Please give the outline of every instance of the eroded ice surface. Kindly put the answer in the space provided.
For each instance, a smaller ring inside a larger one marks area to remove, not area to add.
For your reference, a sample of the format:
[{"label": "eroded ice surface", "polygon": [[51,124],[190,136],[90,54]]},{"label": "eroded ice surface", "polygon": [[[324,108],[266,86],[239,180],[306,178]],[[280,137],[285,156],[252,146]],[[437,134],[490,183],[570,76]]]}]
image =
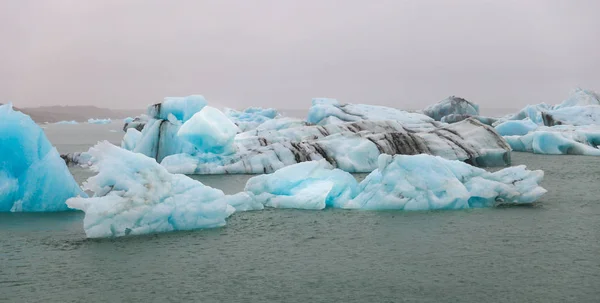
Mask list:
[{"label": "eroded ice surface", "polygon": [[68,198],[80,195],[85,195],[74,180],[67,167],[55,148],[49,142],[41,128],[28,116],[12,109],[12,104],[0,105],[0,211],[27,212],[63,211],[68,210],[65,202]]},{"label": "eroded ice surface", "polygon": [[196,113],[200,111],[203,107],[207,105],[207,102],[202,95],[192,95],[185,97],[166,97],[162,103],[154,104],[148,108],[148,116],[155,119],[169,120],[169,115],[173,115],[178,121],[184,122],[191,118]]},{"label": "eroded ice surface", "polygon": [[[438,121],[442,121],[445,117],[450,115],[473,116],[479,116],[479,106],[460,97],[451,96],[435,104],[429,106],[423,110],[424,114]],[[454,120],[458,117],[454,116],[453,119]]]},{"label": "eroded ice surface", "polygon": [[206,105],[203,109],[195,114],[181,126],[177,133],[179,138],[190,143],[195,147],[197,152],[217,154],[228,154],[234,152],[233,145],[233,140],[240,129],[226,116],[222,112],[215,108]]},{"label": "eroded ice surface", "polygon": [[238,111],[234,109],[229,108],[225,108],[224,111],[225,115],[239,127],[242,132],[249,131],[255,129],[260,125],[268,121],[279,117],[279,114],[277,110],[272,108],[250,107],[242,111]]},{"label": "eroded ice surface", "polygon": [[68,207],[85,211],[84,229],[87,236],[91,238],[104,237],[113,237],[180,230],[220,227],[226,224],[225,219],[235,211],[226,202],[222,191],[209,187],[184,175],[170,174],[154,160],[141,154],[131,152],[115,146],[105,141],[90,149],[92,169],[99,173],[84,182],[84,188],[93,192],[94,196],[90,198],[72,198],[67,201]]},{"label": "eroded ice surface", "polygon": [[541,127],[522,136],[505,136],[506,140],[515,151],[530,152],[538,154],[552,154],[559,155],[563,154],[580,155],[600,156],[600,126],[564,126]]}]

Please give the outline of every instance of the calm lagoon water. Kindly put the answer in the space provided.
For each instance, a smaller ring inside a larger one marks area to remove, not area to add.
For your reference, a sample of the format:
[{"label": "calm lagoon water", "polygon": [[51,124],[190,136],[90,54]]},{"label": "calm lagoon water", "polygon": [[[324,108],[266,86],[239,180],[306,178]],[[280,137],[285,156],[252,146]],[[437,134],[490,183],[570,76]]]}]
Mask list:
[{"label": "calm lagoon water", "polygon": [[[600,302],[600,158],[576,156],[548,156],[514,153],[512,162],[547,172],[543,184],[549,191],[535,206],[452,211],[405,212],[391,211],[380,212],[335,210],[311,211],[273,209],[235,214],[224,228],[113,239],[87,240],[82,228],[83,213],[74,212],[51,214],[0,214],[0,301],[11,302],[314,302]],[[117,123],[106,126],[86,125],[85,135],[72,125],[47,126],[49,137],[61,152],[81,150],[102,138],[118,144],[122,134],[108,131],[121,128]],[[204,183],[231,193],[239,191],[249,176],[196,176]],[[91,174],[81,168],[72,168],[75,178],[81,183]]]}]

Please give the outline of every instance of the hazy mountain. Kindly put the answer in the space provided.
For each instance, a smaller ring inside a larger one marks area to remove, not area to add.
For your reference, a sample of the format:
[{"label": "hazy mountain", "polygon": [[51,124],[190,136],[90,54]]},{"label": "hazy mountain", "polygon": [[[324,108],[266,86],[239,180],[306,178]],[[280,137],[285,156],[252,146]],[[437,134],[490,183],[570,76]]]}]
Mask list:
[{"label": "hazy mountain", "polygon": [[101,118],[122,119],[129,116],[134,117],[146,111],[144,110],[121,110],[101,108],[94,106],[43,106],[45,107],[25,108],[14,108],[30,116],[35,122],[40,123],[48,122],[51,123],[61,121],[67,121],[74,120],[80,122],[84,122],[91,118]]}]

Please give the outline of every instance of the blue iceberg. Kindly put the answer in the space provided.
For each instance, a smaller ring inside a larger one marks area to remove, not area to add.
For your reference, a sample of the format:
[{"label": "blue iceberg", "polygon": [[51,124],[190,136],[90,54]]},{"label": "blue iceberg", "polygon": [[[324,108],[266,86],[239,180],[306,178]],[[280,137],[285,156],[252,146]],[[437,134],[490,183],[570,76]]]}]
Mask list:
[{"label": "blue iceberg", "polygon": [[69,198],[80,195],[86,196],[81,190],[58,153],[48,140],[40,127],[28,116],[20,112],[14,111],[11,104],[7,104],[0,107],[0,212],[47,212],[68,210],[65,201]]},{"label": "blue iceberg", "polygon": [[452,117],[452,120],[457,120],[457,116],[479,116],[479,106],[462,98],[454,96],[451,96],[435,104],[429,106],[423,110],[423,114],[427,115],[437,121],[442,121],[446,117],[452,115],[458,115]]},{"label": "blue iceberg", "polygon": [[528,118],[521,120],[511,120],[503,122],[495,126],[496,131],[503,136],[514,136],[516,135],[521,136],[526,134],[532,131],[538,129],[539,125],[535,123]]},{"label": "blue iceberg", "polygon": [[88,198],[72,198],[67,201],[68,207],[84,211],[84,230],[88,238],[114,237],[180,230],[187,230],[220,227],[226,224],[225,219],[236,210],[227,204],[227,198],[222,191],[207,186],[186,176],[170,174],[152,158],[119,148],[105,141],[99,143],[89,150],[91,168],[99,173],[84,182],[84,188],[93,192],[95,196]]},{"label": "blue iceberg", "polygon": [[197,152],[220,154],[229,154],[233,152],[233,140],[240,129],[220,111],[217,109],[206,105],[203,109],[195,114],[178,129],[177,136],[181,139],[190,143],[194,146]]},{"label": "blue iceberg", "polygon": [[225,108],[224,112],[227,117],[237,125],[242,132],[248,131],[256,129],[259,125],[276,118],[280,116],[277,110],[272,108],[250,107],[242,111],[238,111],[230,108]]},{"label": "blue iceberg", "polygon": [[543,171],[529,171],[523,166],[510,167],[492,173],[459,161],[453,161],[430,155],[380,155],[378,161],[378,168],[371,173],[359,184],[350,173],[333,168],[323,160],[297,164],[280,169],[274,173],[257,176],[248,180],[243,197],[246,204],[252,199],[269,207],[282,208],[314,209],[333,208],[380,210],[415,210],[460,209],[490,207],[502,204],[528,204],[537,200],[547,191],[538,185],[543,178]]},{"label": "blue iceberg", "polygon": [[130,123],[134,121],[134,118],[132,117],[127,117],[123,119],[124,124],[126,124]]},{"label": "blue iceberg", "polygon": [[107,118],[108,119],[95,119],[91,118],[86,122],[89,124],[110,124],[112,122],[111,119]]},{"label": "blue iceberg", "polygon": [[53,124],[66,125],[73,125],[80,124],[77,121],[73,120],[69,121],[60,121]]},{"label": "blue iceberg", "polygon": [[152,105],[148,109],[148,116],[156,119],[169,120],[169,115],[173,116],[180,121],[185,122],[207,105],[207,102],[202,95],[192,95],[185,97],[166,97],[163,102]]},{"label": "blue iceberg", "polygon": [[514,151],[529,152],[539,154],[547,154],[560,155],[564,154],[579,155],[600,156],[600,126],[568,126],[541,127],[522,136],[506,136],[504,137]]}]

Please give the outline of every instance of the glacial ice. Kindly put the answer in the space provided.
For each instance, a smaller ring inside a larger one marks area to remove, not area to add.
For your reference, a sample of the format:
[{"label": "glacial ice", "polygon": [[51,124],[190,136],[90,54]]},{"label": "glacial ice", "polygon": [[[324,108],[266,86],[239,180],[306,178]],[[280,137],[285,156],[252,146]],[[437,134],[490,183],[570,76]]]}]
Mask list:
[{"label": "glacial ice", "polygon": [[86,196],[81,190],[58,153],[48,140],[40,127],[28,116],[20,112],[12,110],[12,104],[0,105],[0,212],[40,212],[63,211],[68,210],[65,201],[69,198],[79,195]]},{"label": "glacial ice", "polygon": [[206,105],[203,109],[195,114],[181,126],[177,133],[179,138],[192,144],[198,152],[217,154],[228,154],[233,152],[233,140],[240,129],[220,111],[217,109]]},{"label": "glacial ice", "polygon": [[242,132],[244,132],[256,129],[258,126],[268,121],[276,118],[280,116],[277,110],[272,108],[250,107],[242,111],[238,111],[230,108],[225,108],[224,113],[227,117],[237,125]]},{"label": "glacial ice", "polygon": [[[314,98],[308,114],[307,122],[314,124],[323,125],[331,124],[340,120],[346,122],[355,122],[363,120],[368,120],[379,121],[390,120],[399,122],[408,127],[414,128],[421,126],[430,129],[433,119],[425,115],[417,113],[412,113],[388,107],[363,104],[340,104],[336,99],[320,98]],[[337,120],[331,121],[330,118],[334,118]]]},{"label": "glacial ice", "polygon": [[579,88],[577,88],[571,92],[568,98],[559,104],[555,106],[554,105],[554,109],[560,109],[568,107],[579,106],[600,105],[600,94],[597,93],[591,90],[587,90]]},{"label": "glacial ice", "polygon": [[383,154],[378,157],[378,168],[372,172],[359,184],[350,173],[333,168],[324,160],[299,163],[281,169],[271,174],[259,175],[248,180],[245,190],[246,203],[251,198],[269,207],[282,208],[314,209],[333,208],[383,210],[416,210],[459,209],[489,207],[501,204],[523,204],[535,202],[547,191],[538,185],[543,177],[543,171],[529,171],[523,166],[509,167],[493,173],[474,167],[462,162],[429,155],[398,155],[392,156]]},{"label": "glacial ice", "polygon": [[538,128],[539,126],[528,118],[521,120],[509,120],[499,124],[495,126],[496,131],[503,136],[512,136],[517,135],[519,136],[524,135]]},{"label": "glacial ice", "polygon": [[510,146],[490,127],[472,119],[468,119],[454,124],[446,125],[431,123],[428,131],[420,131],[428,128],[418,124],[414,130],[396,121],[374,121],[366,120],[350,123],[306,126],[280,130],[263,132],[260,136],[251,136],[237,137],[234,143],[236,152],[230,155],[220,155],[188,152],[168,155],[160,162],[172,173],[198,174],[269,173],[285,166],[307,161],[325,159],[334,166],[348,172],[370,172],[377,167],[377,157],[381,154],[415,154],[424,153],[438,155],[448,159],[462,160],[480,166],[502,166],[510,164]]},{"label": "glacial ice", "polygon": [[107,118],[108,119],[95,119],[91,118],[86,122],[89,124],[110,124],[112,122],[111,119]]},{"label": "glacial ice", "polygon": [[531,203],[539,198],[547,191],[538,185],[543,178],[543,171],[529,171],[523,166],[508,167],[493,173],[480,169],[459,161],[453,161],[429,155],[416,155],[412,156],[400,155],[381,155],[378,160],[378,168],[370,174],[359,184],[358,195],[347,203],[343,208],[380,210],[385,209],[409,210],[460,209],[471,208],[488,207],[504,203],[518,204]]},{"label": "glacial ice", "polygon": [[600,156],[600,126],[574,126],[560,125],[562,126],[544,127],[540,127],[536,130],[521,136],[506,136],[504,137],[514,151],[529,152],[539,154],[551,154],[558,155],[562,154],[581,155]]},{"label": "glacial ice", "polygon": [[85,235],[90,238],[113,237],[179,230],[186,230],[218,227],[226,224],[225,219],[235,211],[233,207],[228,205],[222,191],[209,187],[184,175],[170,174],[153,159],[115,146],[105,141],[88,150],[91,157],[92,169],[99,173],[84,182],[84,189],[92,191],[95,196],[88,198],[71,198],[65,203],[71,208],[85,211],[84,224]]},{"label": "glacial ice", "polygon": [[125,117],[127,118],[123,119],[124,124],[126,124],[130,123],[134,121],[134,118],[132,117]]},{"label": "glacial ice", "polygon": [[315,209],[319,210],[328,207],[339,207],[357,194],[358,183],[352,175],[339,169],[334,169],[326,160],[304,162],[281,168],[273,173],[260,175],[249,179],[244,190],[251,194],[254,200],[269,207],[282,208]]},{"label": "glacial ice", "polygon": [[589,105],[585,106],[577,106],[565,107],[544,112],[541,113],[543,124],[547,126],[562,125],[584,126],[585,125],[600,125],[600,105]]},{"label": "glacial ice", "polygon": [[429,106],[423,110],[424,114],[438,121],[442,121],[446,116],[453,115],[458,115],[479,116],[479,106],[460,97],[451,96],[435,104]]},{"label": "glacial ice", "polygon": [[73,120],[69,121],[60,121],[53,124],[69,125],[71,125],[80,124],[77,121]]},{"label": "glacial ice", "polygon": [[169,115],[173,115],[178,121],[185,122],[207,105],[207,102],[202,95],[192,95],[185,97],[166,97],[163,102],[155,104],[149,107],[147,112],[149,117],[156,119],[169,120]]},{"label": "glacial ice", "polygon": [[487,125],[491,126],[499,119],[490,117],[475,115],[461,114],[450,114],[441,118],[440,122],[447,123],[455,123],[471,118],[475,119],[486,125]]},{"label": "glacial ice", "polygon": [[146,124],[150,119],[147,115],[143,114],[139,116],[134,118],[133,119],[133,120],[129,122],[125,122],[124,124],[123,131],[127,132],[128,129],[133,128],[141,132]]}]

